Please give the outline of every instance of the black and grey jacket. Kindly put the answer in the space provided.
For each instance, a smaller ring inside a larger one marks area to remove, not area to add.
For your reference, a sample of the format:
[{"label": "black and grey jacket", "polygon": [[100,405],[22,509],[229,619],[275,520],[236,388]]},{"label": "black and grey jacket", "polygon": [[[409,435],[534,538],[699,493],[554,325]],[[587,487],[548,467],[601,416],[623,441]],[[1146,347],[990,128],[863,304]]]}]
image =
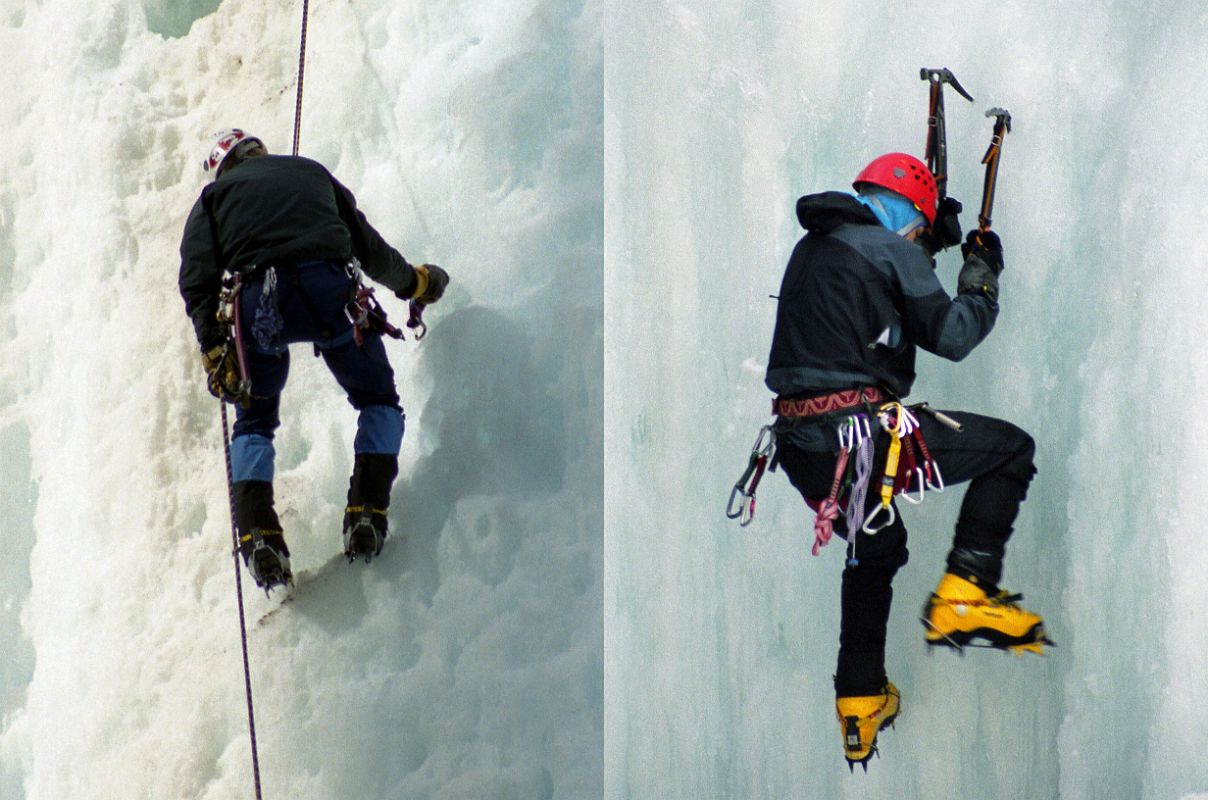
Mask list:
[{"label": "black and grey jacket", "polygon": [[304,157],[270,155],[252,158],[222,172],[218,179],[205,187],[191,211],[182,237],[179,287],[199,342],[206,348],[223,338],[215,317],[223,271],[311,260],[345,260],[355,255],[366,275],[404,296],[415,287],[415,274],[410,264],[382,238],[356,206],[355,197],[320,164]]},{"label": "black and grey jacket", "polygon": [[916,346],[956,362],[968,355],[992,330],[998,311],[997,305],[982,293],[970,293],[951,298],[942,287],[927,256],[919,246],[884,228],[870,211],[851,196],[837,191],[800,197],[797,204],[798,219],[808,233],[797,244],[787,266],[780,291],[776,323],[766,378],[767,387],[779,395],[809,396],[865,385],[882,386],[902,398],[909,393],[915,378]]}]

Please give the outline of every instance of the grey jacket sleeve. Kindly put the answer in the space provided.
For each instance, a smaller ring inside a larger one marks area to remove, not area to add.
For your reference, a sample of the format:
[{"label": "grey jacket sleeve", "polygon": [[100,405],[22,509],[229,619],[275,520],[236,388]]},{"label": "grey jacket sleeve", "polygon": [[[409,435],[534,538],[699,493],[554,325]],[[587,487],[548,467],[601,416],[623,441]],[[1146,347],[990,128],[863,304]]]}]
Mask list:
[{"label": "grey jacket sleeve", "polygon": [[410,297],[416,288],[416,279],[414,269],[370,224],[364,214],[358,209],[353,194],[333,176],[332,183],[335,190],[341,217],[348,227],[351,235],[353,253],[361,263],[363,271],[370,277],[403,297]]},{"label": "grey jacket sleeve", "polygon": [[951,299],[941,286],[922,249],[912,246],[917,252],[917,258],[910,256],[894,260],[903,294],[901,311],[904,332],[907,338],[919,347],[947,359],[960,362],[992,331],[998,312],[998,306],[984,294],[961,294]]}]

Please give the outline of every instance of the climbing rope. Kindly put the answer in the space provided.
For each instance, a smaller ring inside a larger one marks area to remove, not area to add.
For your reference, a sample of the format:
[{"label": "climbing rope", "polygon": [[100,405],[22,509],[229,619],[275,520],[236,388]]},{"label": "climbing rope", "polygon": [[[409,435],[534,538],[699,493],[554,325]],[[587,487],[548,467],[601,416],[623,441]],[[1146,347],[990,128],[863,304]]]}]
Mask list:
[{"label": "climbing rope", "polygon": [[[255,796],[256,800],[262,800],[262,793],[255,722],[246,621],[242,589],[238,529],[236,524],[234,486],[230,438],[226,402],[220,399],[222,433],[229,506],[231,518],[232,552],[235,568],[238,612],[245,683]],[[306,43],[308,23],[309,0],[303,0],[301,32],[292,154],[297,157],[299,150],[302,101],[303,97]],[[236,291],[231,311],[231,324],[239,347],[241,378],[247,380],[246,365],[242,358],[242,342],[238,340],[241,335],[240,300]]]},{"label": "climbing rope", "polygon": [[257,739],[255,731],[254,712],[244,606],[241,584],[241,575],[238,536],[235,520],[235,506],[230,441],[228,430],[228,416],[225,401],[220,400],[223,443],[231,520],[233,556],[235,567],[238,609],[246,692],[255,794],[257,800],[262,799],[258,755]]},{"label": "climbing rope", "polygon": [[299,152],[299,148],[305,65],[305,58],[308,23],[308,12],[309,0],[303,1],[298,73],[292,155],[297,156]]}]

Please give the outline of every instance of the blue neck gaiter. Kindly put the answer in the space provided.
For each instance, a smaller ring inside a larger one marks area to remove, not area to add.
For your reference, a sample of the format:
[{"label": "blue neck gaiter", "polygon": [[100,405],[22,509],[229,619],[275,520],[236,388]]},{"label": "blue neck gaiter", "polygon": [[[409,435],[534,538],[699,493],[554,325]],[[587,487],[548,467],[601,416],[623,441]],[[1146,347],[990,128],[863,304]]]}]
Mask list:
[{"label": "blue neck gaiter", "polygon": [[856,199],[870,210],[886,228],[900,235],[905,236],[915,229],[926,225],[925,217],[911,202],[901,195],[886,189],[864,185],[864,193],[857,195]]}]

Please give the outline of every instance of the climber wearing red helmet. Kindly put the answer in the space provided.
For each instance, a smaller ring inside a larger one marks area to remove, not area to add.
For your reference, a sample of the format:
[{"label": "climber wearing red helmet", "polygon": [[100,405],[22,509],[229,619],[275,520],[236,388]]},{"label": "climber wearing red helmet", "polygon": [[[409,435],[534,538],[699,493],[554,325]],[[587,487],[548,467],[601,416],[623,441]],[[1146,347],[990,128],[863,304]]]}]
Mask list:
[{"label": "climber wearing red helmet", "polygon": [[[965,257],[953,298],[943,288],[932,265],[935,252],[960,242],[959,202],[938,198],[935,179],[922,161],[904,153],[889,153],[872,160],[855,178],[856,196],[834,191],[804,196],[797,201],[797,216],[806,233],[795,248],[784,272],[765,384],[775,393],[777,461],[812,508],[829,512],[822,523],[847,540],[848,552],[842,580],[840,649],[834,681],[845,756],[851,764],[865,764],[876,748],[877,733],[898,715],[900,696],[885,671],[885,643],[894,574],[907,562],[906,531],[894,495],[901,431],[882,429],[887,414],[902,419],[901,401],[913,386],[918,347],[955,362],[964,358],[991,332],[997,316],[1003,248],[991,231],[973,231],[962,248]],[[928,450],[908,457],[939,469],[926,479],[935,487],[969,481],[943,578],[923,614],[927,643],[961,647],[978,637],[996,647],[1039,652],[1047,640],[1041,620],[998,589],[1005,545],[1033,474],[1033,438],[1009,422],[961,412],[946,412],[963,430],[941,424],[939,417],[918,412],[917,428]],[[872,444],[863,450],[867,495],[848,489],[842,464],[857,463],[852,436],[861,430]],[[855,505],[833,519],[834,508]]]}]

